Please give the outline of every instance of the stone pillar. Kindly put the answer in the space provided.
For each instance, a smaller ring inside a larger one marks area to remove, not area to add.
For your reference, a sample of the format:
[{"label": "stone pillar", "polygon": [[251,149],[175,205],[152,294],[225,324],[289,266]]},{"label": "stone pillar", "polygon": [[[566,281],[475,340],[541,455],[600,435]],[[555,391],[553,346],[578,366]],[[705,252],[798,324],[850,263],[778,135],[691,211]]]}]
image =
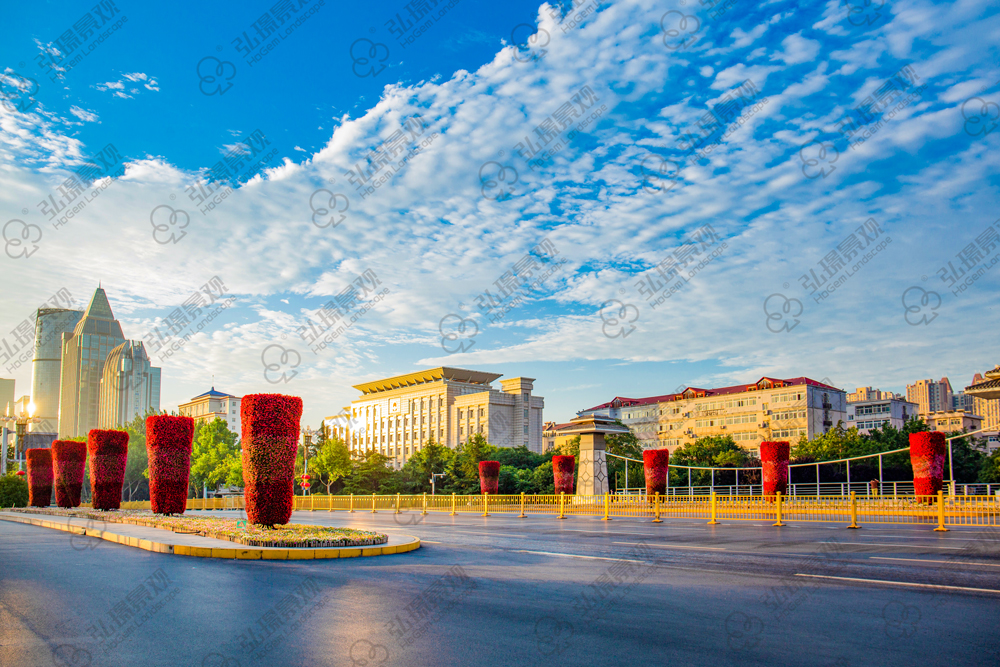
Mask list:
[{"label": "stone pillar", "polygon": [[578,479],[576,493],[580,495],[603,495],[609,491],[604,435],[600,432],[580,433],[581,440],[579,456]]}]

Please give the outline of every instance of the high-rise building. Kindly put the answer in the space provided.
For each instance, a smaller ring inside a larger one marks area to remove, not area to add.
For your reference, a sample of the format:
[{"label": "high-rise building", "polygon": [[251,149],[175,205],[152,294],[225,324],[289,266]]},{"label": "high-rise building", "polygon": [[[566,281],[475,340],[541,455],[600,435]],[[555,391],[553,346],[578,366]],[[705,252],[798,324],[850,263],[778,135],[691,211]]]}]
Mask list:
[{"label": "high-rise building", "polygon": [[34,352],[32,363],[32,397],[35,407],[35,416],[43,420],[29,425],[29,431],[53,433],[57,432],[60,396],[60,382],[62,351],[62,334],[73,332],[85,311],[59,308],[39,308],[36,313]]},{"label": "high-rise building", "polygon": [[925,418],[931,412],[949,411],[953,409],[953,392],[948,378],[944,377],[936,383],[933,379],[920,380],[906,388],[906,396],[907,400],[919,406],[919,415]]},{"label": "high-rise building", "polygon": [[1000,365],[984,374],[976,373],[970,386],[966,387],[964,394],[974,396],[974,406],[972,412],[983,417],[982,428],[992,431],[1000,430],[1000,398],[991,396],[1000,396]]},{"label": "high-rise building", "polygon": [[15,395],[15,379],[6,379],[0,378],[0,413],[13,415]]},{"label": "high-rise building", "polygon": [[[758,451],[761,441],[788,440],[794,443],[802,436],[811,438],[830,429],[846,419],[846,393],[842,390],[805,377],[786,379],[764,377],[752,384],[709,389],[689,387],[682,392],[640,399],[621,409],[621,420],[637,437],[644,448],[667,448],[671,450],[705,436],[730,436],[737,444],[754,452]],[[580,412],[589,414],[602,406]]]},{"label": "high-rise building", "polygon": [[241,397],[231,395],[215,390],[213,385],[210,391],[195,397],[188,402],[178,406],[178,413],[183,416],[191,416],[195,422],[211,422],[218,418],[226,422],[227,428],[241,438],[241,426],[240,409]]},{"label": "high-rise building", "polygon": [[160,396],[160,368],[152,367],[142,342],[127,340],[108,353],[104,366],[100,390],[98,428],[105,429],[114,428],[131,422],[135,417],[144,415],[149,411],[159,412]]},{"label": "high-rise building", "polygon": [[445,367],[440,367],[354,386],[363,394],[349,406],[346,413],[326,418],[325,422],[333,434],[347,441],[352,451],[375,450],[391,458],[398,469],[430,439],[453,448],[480,433],[493,445],[507,447],[527,446],[531,451],[542,452],[542,442],[544,398],[532,395],[534,379],[521,377],[501,381],[501,390],[494,389],[490,383],[500,378],[500,374]]},{"label": "high-rise building", "polygon": [[91,429],[99,428],[99,400],[105,362],[109,353],[125,341],[120,324],[114,317],[104,289],[98,287],[82,318],[71,333],[63,333],[62,346],[58,434],[61,439],[87,434]]}]

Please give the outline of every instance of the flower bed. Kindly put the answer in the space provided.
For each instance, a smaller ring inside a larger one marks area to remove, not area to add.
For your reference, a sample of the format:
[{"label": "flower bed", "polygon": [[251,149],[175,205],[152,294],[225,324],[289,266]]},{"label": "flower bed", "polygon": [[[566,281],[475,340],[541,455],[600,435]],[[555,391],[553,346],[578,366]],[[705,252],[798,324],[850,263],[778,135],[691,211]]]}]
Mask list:
[{"label": "flower bed", "polygon": [[160,514],[183,514],[186,508],[194,426],[193,418],[187,416],[149,415],[146,421],[150,497],[152,512]]},{"label": "flower bed", "polygon": [[124,478],[127,462],[128,433],[121,430],[112,430],[92,429],[88,434],[87,448],[89,462],[93,505],[97,509],[114,510],[120,507]]},{"label": "flower bed", "polygon": [[479,473],[481,489],[482,494],[488,493],[494,495],[498,494],[498,486],[499,472],[501,465],[498,461],[481,461],[479,464]]},{"label": "flower bed", "polygon": [[760,457],[762,464],[762,483],[764,496],[773,496],[777,493],[787,494],[790,448],[790,443],[786,441],[763,441],[760,446]]},{"label": "flower bed", "polygon": [[558,455],[553,457],[552,461],[554,474],[554,490],[555,494],[565,493],[568,495],[573,493],[574,481],[575,457],[570,455]]},{"label": "flower bed", "polygon": [[643,457],[644,471],[647,497],[653,497],[657,492],[662,496],[666,496],[667,482],[669,467],[669,451],[664,449],[642,451]]},{"label": "flower bed", "polygon": [[53,469],[55,477],[55,484],[56,502],[58,506],[68,508],[80,506],[86,459],[86,443],[74,441],[57,440],[52,443]]},{"label": "flower bed", "polygon": [[65,517],[75,517],[111,523],[119,523],[170,530],[179,534],[193,534],[256,547],[305,548],[351,547],[381,545],[388,541],[388,535],[368,531],[297,524],[287,524],[275,529],[271,529],[235,518],[175,516],[157,515],[145,510],[130,510],[104,511],[81,509],[56,509],[27,511],[18,509],[14,511]]},{"label": "flower bed", "polygon": [[47,448],[26,449],[27,472],[29,491],[29,505],[39,507],[48,507],[51,503],[53,484],[53,472],[51,450]]}]

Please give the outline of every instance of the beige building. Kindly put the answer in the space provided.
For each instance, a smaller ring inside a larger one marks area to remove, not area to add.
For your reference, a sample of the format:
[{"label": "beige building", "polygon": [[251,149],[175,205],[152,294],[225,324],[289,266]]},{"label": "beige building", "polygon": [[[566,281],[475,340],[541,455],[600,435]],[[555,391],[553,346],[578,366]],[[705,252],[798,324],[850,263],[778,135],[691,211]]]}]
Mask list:
[{"label": "beige building", "polygon": [[983,417],[975,414],[969,413],[964,410],[949,410],[947,411],[937,411],[924,416],[925,421],[932,431],[940,431],[946,433],[965,430],[968,431],[975,431],[983,428]]},{"label": "beige building", "polygon": [[871,387],[857,388],[855,392],[847,394],[847,403],[860,403],[870,401],[886,401],[903,399],[903,395],[878,390]]},{"label": "beige building", "polygon": [[953,394],[949,379],[946,377],[937,382],[931,379],[919,380],[914,384],[906,386],[906,396],[907,400],[919,406],[919,415],[926,420],[927,415],[933,412],[948,411],[953,408]]},{"label": "beige building", "polygon": [[[1000,430],[1000,398],[982,398],[978,396],[973,396],[973,412],[983,417],[983,422],[982,427],[991,431],[995,431]],[[971,385],[982,385],[990,381],[988,378],[1000,378],[1000,366],[988,372],[986,377],[976,372]],[[966,395],[970,395],[969,390],[971,386],[966,388]]]},{"label": "beige building", "polygon": [[476,433],[482,434],[492,445],[507,447],[527,446],[531,451],[542,452],[542,442],[544,398],[532,395],[534,379],[521,377],[500,381],[500,391],[490,385],[502,375],[456,368],[441,367],[356,385],[362,396],[345,409],[344,413],[326,418],[325,422],[332,432],[347,442],[351,450],[359,452],[373,449],[389,457],[398,469],[430,439],[454,448]]},{"label": "beige building", "polygon": [[[629,404],[621,408],[622,422],[630,428],[645,448],[667,448],[672,450],[706,436],[730,436],[739,445],[756,452],[761,442],[768,440],[787,440],[795,444],[802,435],[810,438],[846,421],[846,393],[842,390],[805,377],[786,379],[764,377],[752,384],[709,389],[690,387],[679,393],[629,400]],[[596,406],[579,414],[597,414],[603,406]]]},{"label": "beige building", "polygon": [[196,424],[200,422],[211,422],[218,418],[226,422],[227,428],[241,437],[240,402],[242,398],[216,391],[213,386],[210,391],[195,397],[188,402],[178,406],[178,413],[183,416],[189,416],[193,418]]}]

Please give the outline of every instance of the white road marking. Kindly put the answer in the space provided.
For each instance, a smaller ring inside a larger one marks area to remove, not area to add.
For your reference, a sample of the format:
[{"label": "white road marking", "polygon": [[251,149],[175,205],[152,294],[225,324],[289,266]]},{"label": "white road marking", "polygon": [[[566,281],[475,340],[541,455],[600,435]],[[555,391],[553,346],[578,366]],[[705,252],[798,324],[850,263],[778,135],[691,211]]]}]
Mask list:
[{"label": "white road marking", "polygon": [[908,561],[926,563],[940,563],[966,565],[972,565],[996,567],[1000,567],[1000,564],[991,564],[978,562],[966,561],[933,560],[927,559],[891,558],[893,557],[881,557],[871,556],[870,559],[874,559],[900,561]]},{"label": "white road marking", "polygon": [[943,585],[928,584],[894,581],[833,576],[829,575],[819,575],[796,573],[795,576],[838,580],[881,584],[914,587],[954,590],[991,593],[1000,594],[1000,590]]},{"label": "white road marking", "polygon": [[647,561],[625,559],[605,557],[600,557],[572,554],[559,553],[539,551],[519,550],[515,551],[519,553],[527,553],[563,557],[587,559],[603,560],[621,562],[646,563]]},{"label": "white road marking", "polygon": [[838,542],[838,544],[871,546],[878,547],[892,547],[915,548],[921,549],[922,548],[940,549],[955,550],[961,550],[961,547],[950,547],[926,545],[913,545],[891,544],[865,543]]},{"label": "white road marking", "polygon": [[726,550],[725,548],[717,547],[682,546],[681,545],[665,544],[636,543],[634,542],[613,542],[613,544],[628,545],[641,545],[653,547],[666,548],[696,549],[703,550]]}]

